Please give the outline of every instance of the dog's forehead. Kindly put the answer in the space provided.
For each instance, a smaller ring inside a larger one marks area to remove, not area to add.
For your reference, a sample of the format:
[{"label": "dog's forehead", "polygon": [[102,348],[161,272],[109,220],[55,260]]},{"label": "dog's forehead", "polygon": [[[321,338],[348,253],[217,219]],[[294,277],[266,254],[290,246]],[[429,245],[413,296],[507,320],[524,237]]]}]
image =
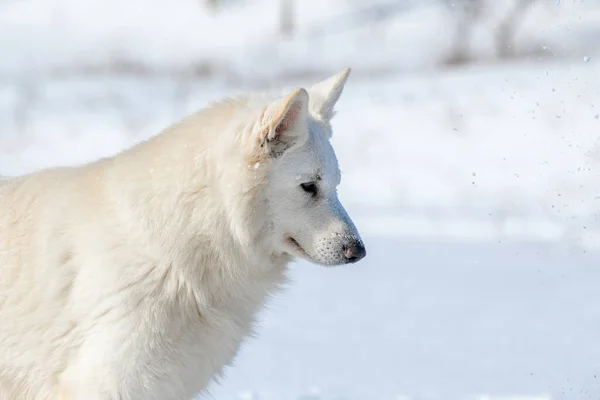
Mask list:
[{"label": "dog's forehead", "polygon": [[340,181],[340,174],[337,157],[329,139],[329,132],[325,131],[328,129],[312,119],[309,122],[309,138],[306,144],[308,152],[310,153],[314,166],[317,170],[316,173],[324,180],[330,180],[336,183]]},{"label": "dog's forehead", "polygon": [[308,122],[308,134],[306,140],[300,145],[292,148],[285,152],[281,163],[275,168],[274,173],[283,178],[293,176],[295,180],[320,180],[328,186],[336,187],[339,184],[341,176],[336,155],[332,146],[329,140],[329,132],[323,130],[319,123],[311,118]]}]

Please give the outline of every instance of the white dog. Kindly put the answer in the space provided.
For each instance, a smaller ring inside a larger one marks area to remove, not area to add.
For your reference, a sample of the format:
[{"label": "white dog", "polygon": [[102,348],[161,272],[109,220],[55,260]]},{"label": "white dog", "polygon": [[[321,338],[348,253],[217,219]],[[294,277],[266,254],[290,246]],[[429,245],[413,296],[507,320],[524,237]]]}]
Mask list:
[{"label": "white dog", "polygon": [[0,185],[0,399],[9,400],[187,400],[202,392],[232,362],[242,341],[252,332],[256,312],[284,281],[288,264],[295,256],[323,265],[352,264],[367,254],[358,233],[335,193],[341,176],[330,140],[333,111],[349,73],[349,68],[307,90],[297,89],[282,98],[251,96],[221,101],[187,118],[153,138],[115,156],[83,166],[51,169],[4,181]]}]

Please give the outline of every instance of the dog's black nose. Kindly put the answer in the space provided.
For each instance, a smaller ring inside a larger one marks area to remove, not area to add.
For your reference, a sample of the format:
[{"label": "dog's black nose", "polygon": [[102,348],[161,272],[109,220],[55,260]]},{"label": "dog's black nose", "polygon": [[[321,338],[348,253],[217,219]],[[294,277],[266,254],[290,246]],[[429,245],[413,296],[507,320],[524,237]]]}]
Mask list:
[{"label": "dog's black nose", "polygon": [[343,247],[343,253],[348,263],[355,263],[362,259],[366,256],[366,250],[364,244],[360,241],[353,241]]}]

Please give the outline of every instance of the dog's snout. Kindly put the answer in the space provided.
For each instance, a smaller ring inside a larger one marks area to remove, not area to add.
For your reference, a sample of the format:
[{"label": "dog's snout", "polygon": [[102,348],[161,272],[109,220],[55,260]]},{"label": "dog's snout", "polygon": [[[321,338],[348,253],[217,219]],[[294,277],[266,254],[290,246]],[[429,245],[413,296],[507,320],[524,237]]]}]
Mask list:
[{"label": "dog's snout", "polygon": [[343,254],[348,263],[354,263],[359,261],[366,256],[366,249],[363,243],[359,240],[355,240],[343,246]]}]

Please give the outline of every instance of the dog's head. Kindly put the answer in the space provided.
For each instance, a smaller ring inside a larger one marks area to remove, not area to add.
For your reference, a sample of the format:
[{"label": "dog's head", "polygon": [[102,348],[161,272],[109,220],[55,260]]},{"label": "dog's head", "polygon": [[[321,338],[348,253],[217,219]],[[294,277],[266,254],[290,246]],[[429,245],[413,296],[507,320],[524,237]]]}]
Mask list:
[{"label": "dog's head", "polygon": [[334,106],[341,94],[350,71],[346,69],[308,89],[297,89],[288,95],[273,101],[265,108],[260,121],[257,147],[261,149],[263,159],[268,160],[264,186],[268,219],[279,245],[276,250],[323,265],[337,265],[357,262],[366,256],[365,247],[353,222],[338,199],[337,190],[341,177],[336,156],[330,141],[332,132],[330,122],[334,114]]}]

